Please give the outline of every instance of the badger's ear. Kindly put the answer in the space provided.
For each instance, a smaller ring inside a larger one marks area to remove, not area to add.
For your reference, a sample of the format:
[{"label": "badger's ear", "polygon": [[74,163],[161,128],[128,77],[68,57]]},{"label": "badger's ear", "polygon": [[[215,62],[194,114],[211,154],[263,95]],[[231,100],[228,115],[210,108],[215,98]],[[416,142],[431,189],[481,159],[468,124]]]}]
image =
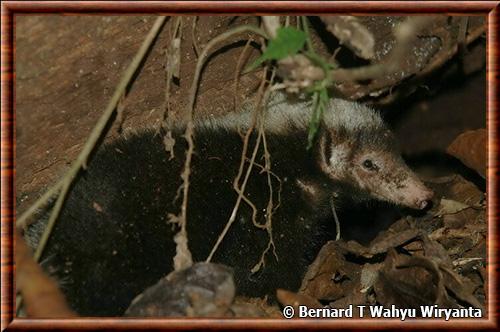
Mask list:
[{"label": "badger's ear", "polygon": [[328,147],[340,145],[346,142],[350,141],[347,129],[345,127],[341,126],[337,128],[329,128],[323,125],[320,129],[318,136],[320,142],[324,147]]},{"label": "badger's ear", "polygon": [[333,145],[339,145],[345,142],[350,140],[350,135],[348,134],[348,130],[343,126],[338,126],[340,127],[333,128],[329,130],[328,131]]},{"label": "badger's ear", "polygon": [[318,150],[317,160],[320,167],[321,171],[328,175],[329,178],[338,180],[343,179],[350,166],[350,159],[352,159],[351,153],[353,152],[353,142],[346,140],[342,134],[338,135],[334,132],[330,131],[326,131],[320,138],[318,146]]},{"label": "badger's ear", "polygon": [[332,136],[330,131],[325,129],[322,129],[319,134],[318,145],[318,154],[319,152],[321,162],[328,164],[328,160],[330,159],[332,150]]}]

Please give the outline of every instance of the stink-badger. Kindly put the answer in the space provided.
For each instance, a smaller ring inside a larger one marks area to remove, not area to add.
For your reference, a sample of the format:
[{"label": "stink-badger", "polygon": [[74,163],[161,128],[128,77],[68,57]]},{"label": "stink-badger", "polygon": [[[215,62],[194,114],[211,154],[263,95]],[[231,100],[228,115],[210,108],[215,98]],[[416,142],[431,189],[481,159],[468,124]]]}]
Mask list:
[{"label": "stink-badger", "polygon": [[[253,223],[265,224],[269,194],[269,178],[263,168],[263,151],[261,146],[252,172],[245,188],[245,196],[257,209],[256,220],[252,219],[254,209],[245,202],[241,204],[235,221],[211,261],[233,267],[237,293],[253,297],[272,295],[277,288],[298,290],[303,275],[322,245],[328,240],[325,236],[333,224],[332,204],[339,206],[344,201],[355,203],[372,198],[418,209],[425,208],[432,194],[402,160],[395,140],[377,112],[363,105],[333,98],[325,112],[313,149],[307,150],[308,128],[312,110],[310,103],[303,101],[289,101],[281,94],[277,94],[269,102],[263,116],[267,149],[270,154],[274,203],[271,228],[276,252],[269,250],[260,271],[251,273],[269,242],[268,232]],[[175,158],[171,159],[163,143],[163,137],[153,130],[145,130],[102,146],[89,165],[77,180],[69,195],[48,243],[44,256],[46,268],[63,282],[61,287],[74,310],[84,316],[114,316],[123,314],[134,297],[172,271],[175,248],[173,237],[178,230],[169,223],[169,215],[178,213],[182,199],[177,197],[182,181],[179,175],[183,171],[187,143],[181,138],[185,127],[181,125],[170,128],[177,139],[174,149]],[[195,261],[205,261],[233,211],[238,194],[232,186],[239,169],[243,144],[242,135],[252,122],[252,111],[215,118],[196,120],[194,127],[195,150],[192,161],[187,217],[189,247]],[[252,151],[256,140],[255,133],[249,140],[248,151]]]}]

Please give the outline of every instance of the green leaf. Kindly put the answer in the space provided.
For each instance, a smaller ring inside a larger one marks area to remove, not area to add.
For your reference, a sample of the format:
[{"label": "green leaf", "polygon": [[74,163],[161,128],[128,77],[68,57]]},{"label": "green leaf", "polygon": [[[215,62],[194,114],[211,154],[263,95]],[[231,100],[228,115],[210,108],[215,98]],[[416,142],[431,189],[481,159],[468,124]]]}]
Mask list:
[{"label": "green leaf", "polygon": [[312,117],[310,121],[308,135],[308,141],[307,150],[311,149],[315,141],[316,136],[320,126],[323,114],[326,109],[329,99],[328,92],[326,88],[322,88],[322,89],[315,91],[313,95],[313,110]]},{"label": "green leaf", "polygon": [[251,65],[244,71],[247,72],[253,70],[267,60],[280,60],[290,55],[297,54],[304,46],[306,39],[306,35],[303,31],[290,27],[280,27],[277,31],[277,36],[269,42],[267,47],[263,54]]}]

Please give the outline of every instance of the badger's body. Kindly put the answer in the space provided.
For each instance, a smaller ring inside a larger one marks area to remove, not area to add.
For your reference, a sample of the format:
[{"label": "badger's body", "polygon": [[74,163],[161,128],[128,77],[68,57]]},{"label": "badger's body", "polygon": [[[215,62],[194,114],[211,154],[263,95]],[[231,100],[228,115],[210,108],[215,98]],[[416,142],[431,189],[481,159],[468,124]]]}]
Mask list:
[{"label": "badger's body", "polygon": [[[277,258],[269,251],[261,270],[253,274],[249,272],[258,262],[269,241],[268,233],[252,224],[252,208],[242,201],[235,221],[212,260],[233,267],[238,293],[250,296],[273,294],[276,288],[295,290],[299,287],[303,274],[333,227],[331,204],[333,197],[337,206],[345,198],[361,199],[370,196],[421,209],[431,194],[405,165],[399,156],[392,136],[376,113],[361,105],[339,100],[332,101],[331,108],[325,116],[315,147],[310,151],[306,151],[308,122],[311,110],[306,103],[289,104],[281,98],[275,98],[266,112],[265,121],[267,147],[271,156],[272,186],[275,209],[272,219],[272,231]],[[177,229],[168,223],[169,215],[178,213],[182,198],[177,197],[187,144],[181,137],[184,127],[172,128],[177,141],[174,147],[175,158],[171,159],[162,142],[163,137],[152,131],[143,131],[102,147],[72,189],[45,251],[45,257],[50,270],[63,282],[63,289],[71,306],[82,316],[115,316],[123,313],[133,298],[172,270],[175,245],[172,239]],[[214,120],[196,121],[194,139],[196,147],[192,162],[187,218],[189,246],[195,261],[205,261],[230,216],[238,195],[233,188],[233,182],[238,172],[243,144],[242,135],[251,122],[250,112]],[[245,195],[257,207],[257,222],[264,225],[269,195],[268,175],[256,164],[246,186]],[[257,138],[255,133],[250,137],[247,156],[251,154]],[[254,162],[264,166],[262,146]]]}]

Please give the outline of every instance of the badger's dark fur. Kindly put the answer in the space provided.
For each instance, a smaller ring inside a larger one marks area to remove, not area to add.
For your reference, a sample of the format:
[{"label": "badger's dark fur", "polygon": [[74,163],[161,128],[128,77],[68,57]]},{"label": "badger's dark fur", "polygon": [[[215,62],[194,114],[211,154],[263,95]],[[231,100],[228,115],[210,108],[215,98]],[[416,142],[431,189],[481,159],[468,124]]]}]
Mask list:
[{"label": "badger's dark fur", "polygon": [[[392,136],[376,113],[363,106],[343,101],[333,101],[313,150],[306,152],[308,120],[311,112],[306,103],[290,104],[276,97],[266,114],[266,140],[272,161],[271,170],[281,181],[272,176],[275,206],[281,196],[281,205],[273,214],[272,230],[278,261],[270,250],[265,259],[265,266],[254,275],[250,271],[258,261],[269,240],[267,232],[254,226],[251,219],[252,211],[248,204],[242,202],[236,220],[212,260],[233,267],[238,293],[253,296],[273,294],[276,288],[297,290],[304,272],[333,226],[331,211],[332,196],[339,203],[343,197],[359,199],[368,195],[402,204],[422,207],[421,201],[429,198],[429,194],[399,158]],[[101,147],[86,170],[76,182],[69,196],[46,249],[47,264],[55,269],[57,277],[65,281],[64,291],[71,306],[81,315],[96,316],[110,316],[121,315],[134,297],[171,271],[175,245],[172,239],[177,230],[168,221],[170,212],[177,215],[182,198],[176,199],[187,145],[182,136],[184,129],[180,126],[172,129],[176,138],[175,158],[170,160],[162,142],[162,136],[152,131],[143,131]],[[229,218],[237,197],[232,185],[239,167],[243,143],[241,134],[249,126],[250,114],[246,113],[217,119],[196,121],[194,139],[196,148],[192,163],[187,221],[190,248],[195,261],[205,260]],[[269,194],[267,174],[256,165],[244,192],[258,209],[257,222],[264,224]],[[414,205],[405,197],[405,188],[413,186],[421,190]],[[401,193],[391,196],[375,188],[383,183]],[[385,165],[398,168],[387,173],[379,168]],[[253,150],[256,134],[251,137],[248,152]],[[264,165],[261,147],[256,162]]]}]

